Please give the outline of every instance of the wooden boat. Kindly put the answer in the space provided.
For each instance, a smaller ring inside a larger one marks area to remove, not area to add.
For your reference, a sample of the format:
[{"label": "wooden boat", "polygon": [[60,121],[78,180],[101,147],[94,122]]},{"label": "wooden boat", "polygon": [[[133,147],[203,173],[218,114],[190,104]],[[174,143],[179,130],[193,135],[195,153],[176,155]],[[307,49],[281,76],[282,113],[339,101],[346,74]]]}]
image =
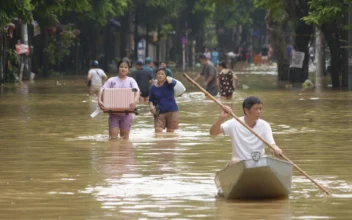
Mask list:
[{"label": "wooden boat", "polygon": [[227,167],[216,174],[215,181],[216,185],[223,196],[227,199],[258,199],[287,198],[291,190],[292,170],[292,164],[285,161],[269,157],[263,157],[257,160],[246,160]]}]

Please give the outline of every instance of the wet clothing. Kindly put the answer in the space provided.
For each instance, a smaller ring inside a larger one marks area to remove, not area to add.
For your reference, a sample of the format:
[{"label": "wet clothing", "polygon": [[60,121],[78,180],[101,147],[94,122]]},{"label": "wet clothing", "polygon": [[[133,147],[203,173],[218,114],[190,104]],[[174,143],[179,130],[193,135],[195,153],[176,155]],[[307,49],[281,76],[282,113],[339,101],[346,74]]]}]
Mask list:
[{"label": "wet clothing", "polygon": [[218,65],[218,61],[219,53],[217,51],[213,51],[211,54],[211,59],[214,65],[217,66]]},{"label": "wet clothing", "polygon": [[132,77],[126,77],[125,79],[121,79],[118,77],[110,77],[105,83],[103,87],[106,88],[134,88],[140,91],[140,90],[137,83],[136,82]]},{"label": "wet clothing", "polygon": [[206,82],[207,81],[209,77],[213,77],[211,81],[208,84],[206,88],[206,89],[211,95],[216,96],[218,92],[217,85],[217,73],[216,68],[212,62],[208,61],[206,65],[204,66],[200,75],[204,77]]},{"label": "wet clothing", "polygon": [[231,71],[227,71],[229,72],[220,72],[218,76],[220,92],[221,97],[222,96],[232,96],[235,89],[233,85],[233,74],[235,74]]},{"label": "wet clothing", "polygon": [[103,83],[103,78],[106,77],[107,77],[105,73],[102,69],[96,68],[92,68],[94,69],[90,69],[88,73],[88,77],[92,78],[91,79],[91,86],[98,90],[102,87]]},{"label": "wet clothing", "polygon": [[269,52],[269,48],[265,46],[261,48],[262,55],[263,57],[267,57]]},{"label": "wet clothing", "polygon": [[209,60],[211,59],[211,54],[208,50],[208,52],[204,52],[204,56]]},{"label": "wet clothing", "polygon": [[144,65],[143,68],[144,70],[148,71],[151,75],[154,80],[155,78],[155,76],[154,69],[147,65]]},{"label": "wet clothing", "polygon": [[173,112],[178,111],[178,107],[174,96],[174,88],[176,84],[176,82],[173,78],[172,83],[169,84],[166,80],[162,86],[158,87],[155,85],[152,86],[150,90],[149,98],[149,102],[152,102],[154,106],[158,106],[160,110],[159,114],[161,114],[169,112]]},{"label": "wet clothing", "polygon": [[134,115],[132,114],[127,114],[129,115],[123,114],[110,114],[109,117],[109,128],[117,128],[126,130],[130,130],[132,125],[132,123],[134,119]]},{"label": "wet clothing", "polygon": [[[134,118],[133,114],[126,114],[122,113],[120,114],[110,114],[109,117],[109,128],[116,128],[116,127],[121,129],[130,130]],[[119,77],[111,77],[110,79],[106,81],[103,87],[104,88],[134,88],[140,91],[140,90],[137,83],[132,77],[128,77],[124,79],[120,79]]]},{"label": "wet clothing", "polygon": [[171,69],[167,68],[166,69],[166,76],[168,76],[173,77],[173,73],[172,73]]},{"label": "wet clothing", "polygon": [[134,78],[136,81],[141,92],[141,96],[143,97],[147,97],[149,96],[150,86],[150,80],[153,78],[151,74],[147,71],[143,69],[139,69],[134,72]]},{"label": "wet clothing", "polygon": [[[259,152],[261,156],[265,156],[265,144],[259,139],[250,131],[244,126],[234,119],[231,119],[221,124],[221,127],[224,131],[224,135],[231,136],[232,146],[232,160],[243,160],[252,159],[252,153]],[[258,119],[253,129],[255,133],[256,133],[269,143],[271,145],[276,145],[272,134],[272,130],[269,124],[265,121],[261,119]],[[244,122],[244,116],[238,118]]]},{"label": "wet clothing", "polygon": [[159,128],[166,129],[164,128],[171,129],[178,129],[179,127],[179,115],[178,111],[174,111],[176,112],[169,112],[157,115],[158,116],[155,116],[154,124],[155,128]]}]

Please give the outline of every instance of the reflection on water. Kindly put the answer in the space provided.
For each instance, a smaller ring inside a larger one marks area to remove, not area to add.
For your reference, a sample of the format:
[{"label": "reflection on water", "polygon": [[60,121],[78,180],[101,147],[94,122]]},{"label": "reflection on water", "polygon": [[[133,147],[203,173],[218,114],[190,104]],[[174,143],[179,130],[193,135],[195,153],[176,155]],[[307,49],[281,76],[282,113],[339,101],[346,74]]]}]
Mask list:
[{"label": "reflection on water", "polygon": [[215,203],[216,207],[216,218],[235,219],[255,219],[270,220],[274,219],[281,220],[291,219],[292,215],[291,209],[291,205],[289,200],[268,200],[260,201],[262,200],[256,201],[226,201],[222,199],[218,199]]},{"label": "reflection on water", "polygon": [[271,123],[276,141],[289,158],[330,191],[334,194],[329,198],[307,179],[295,171],[289,200],[240,201],[227,201],[217,195],[214,179],[215,173],[222,169],[231,156],[230,140],[225,137],[210,137],[208,133],[219,112],[219,107],[210,100],[205,100],[203,94],[189,86],[189,92],[177,98],[180,111],[180,129],[174,134],[154,134],[152,117],[146,105],[138,105],[139,113],[134,122],[130,141],[108,140],[107,115],[101,113],[93,119],[89,116],[96,108],[96,98],[89,97],[83,79],[75,78],[59,82],[47,80],[21,86],[2,86],[0,96],[0,181],[2,192],[0,196],[1,211],[0,219],[133,219],[137,218],[214,219],[349,219],[352,214],[351,138],[350,139],[352,115],[350,108],[352,101],[352,93],[339,91],[285,90],[263,88],[269,79],[258,75],[264,83],[256,89],[256,84],[250,84],[253,78],[239,75],[241,81],[249,86],[249,90],[237,90],[233,99],[224,103],[232,107],[238,116],[242,115],[241,103],[247,95],[258,95],[264,101],[263,118]]}]

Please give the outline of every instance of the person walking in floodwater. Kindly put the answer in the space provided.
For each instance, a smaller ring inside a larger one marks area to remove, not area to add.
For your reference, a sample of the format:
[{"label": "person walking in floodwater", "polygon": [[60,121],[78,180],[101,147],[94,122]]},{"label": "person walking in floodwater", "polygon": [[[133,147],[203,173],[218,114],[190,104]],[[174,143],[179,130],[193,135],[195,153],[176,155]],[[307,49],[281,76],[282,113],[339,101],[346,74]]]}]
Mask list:
[{"label": "person walking in floodwater", "polygon": [[[231,99],[234,91],[235,91],[235,86],[237,87],[238,87],[238,79],[234,72],[231,70],[227,68],[227,65],[225,61],[221,61],[218,68],[219,72],[219,74],[217,78],[218,82],[219,93],[221,97],[221,98],[230,99]],[[235,85],[236,86],[233,85],[233,80],[235,80]]]},{"label": "person walking in floodwater", "polygon": [[166,128],[168,132],[172,132],[179,128],[179,120],[178,107],[175,100],[174,95],[174,88],[177,82],[170,77],[166,77],[166,72],[165,68],[161,67],[156,70],[156,76],[157,82],[151,87],[149,99],[149,105],[151,113],[154,115],[154,122],[155,132],[162,132]]},{"label": "person walking in floodwater", "polygon": [[216,67],[218,65],[219,57],[219,53],[218,53],[216,48],[215,47],[211,53],[211,58],[212,62]]},{"label": "person walking in floodwater", "polygon": [[134,75],[134,79],[135,79],[141,92],[140,97],[141,95],[140,99],[145,102],[148,101],[151,84],[155,83],[154,82],[153,79],[153,75],[149,72],[143,68],[143,62],[142,60],[138,60],[135,65],[136,70],[133,75]]},{"label": "person walking in floodwater", "polygon": [[209,60],[211,59],[211,54],[209,50],[208,52],[208,47],[207,49],[206,47],[203,55]]},{"label": "person walking in floodwater", "polygon": [[[225,121],[226,118],[231,115],[232,109],[228,106],[224,106],[217,120],[210,129],[210,135],[215,136],[222,134],[226,135],[231,137],[232,143],[232,158],[229,164],[234,164],[243,160],[252,159],[252,153],[260,153],[261,157],[265,155],[265,144],[250,131],[248,129],[233,118],[229,120]],[[272,130],[268,122],[260,119],[262,110],[262,102],[259,98],[252,96],[245,98],[242,106],[243,108],[244,116],[238,118],[254,130],[253,131],[259,135],[275,148],[271,152],[276,156],[280,156],[282,153],[282,151],[276,144],[273,137]]]},{"label": "person walking in floodwater", "polygon": [[166,62],[162,61],[160,63],[160,67],[162,67],[166,69],[166,76],[174,77],[173,76],[173,74],[171,69],[167,67],[167,66]]},{"label": "person walking in floodwater", "polygon": [[217,73],[216,68],[212,62],[207,59],[205,55],[199,55],[200,63],[203,67],[202,72],[195,77],[193,81],[197,81],[200,77],[200,76],[204,76],[205,81],[204,84],[205,89],[213,96],[216,96],[218,92],[217,85]]},{"label": "person walking in floodwater", "polygon": [[102,82],[107,80],[107,76],[103,70],[99,68],[99,64],[98,61],[94,60],[92,64],[92,68],[89,70],[87,78],[88,82],[89,90],[89,94],[99,96],[99,92],[103,84],[104,83]]},{"label": "person walking in floodwater", "polygon": [[[104,84],[103,88],[132,88],[137,90],[134,101],[131,105],[131,109],[135,109],[140,97],[140,90],[136,82],[132,77],[128,77],[127,75],[129,72],[129,62],[124,60],[119,61],[117,66],[118,68],[118,76],[112,77]],[[130,113],[131,114],[120,113],[122,114],[109,114],[109,133],[110,139],[114,139],[118,138],[118,134],[120,133],[120,137],[124,139],[129,139],[129,135],[133,120],[134,120],[134,115]],[[102,110],[104,110],[104,106],[101,100],[102,96],[102,89],[99,94],[99,105]]]}]

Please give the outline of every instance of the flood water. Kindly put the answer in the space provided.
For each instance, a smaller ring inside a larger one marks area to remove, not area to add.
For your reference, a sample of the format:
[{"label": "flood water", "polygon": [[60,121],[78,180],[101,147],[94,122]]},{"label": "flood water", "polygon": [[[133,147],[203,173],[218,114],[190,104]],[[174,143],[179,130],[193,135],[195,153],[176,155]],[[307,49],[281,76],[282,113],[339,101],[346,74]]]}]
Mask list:
[{"label": "flood water", "polygon": [[294,171],[291,195],[286,200],[243,201],[227,201],[217,195],[214,179],[215,173],[224,167],[231,156],[231,147],[229,137],[210,137],[208,133],[210,126],[216,119],[219,109],[213,101],[204,99],[204,95],[195,88],[187,84],[188,92],[177,99],[180,111],[180,129],[173,135],[155,135],[153,129],[153,120],[146,105],[142,104],[138,106],[140,114],[135,119],[129,141],[108,141],[107,115],[101,114],[93,119],[89,117],[96,107],[96,100],[88,97],[83,77],[68,77],[58,80],[39,80],[33,84],[27,84],[23,86],[6,85],[1,88],[0,103],[0,219],[88,219],[92,220],[109,219],[315,219],[352,219],[352,110],[352,93],[345,91],[322,91],[295,89],[278,89],[274,84],[276,76],[257,76],[239,75],[240,84],[245,83],[250,88],[237,90],[232,100],[227,102],[238,116],[242,115],[241,103],[246,96],[255,95],[261,98],[264,103],[262,118],[270,122],[273,129],[276,142],[283,150],[284,154],[330,191],[333,195],[329,197],[298,172]]}]

